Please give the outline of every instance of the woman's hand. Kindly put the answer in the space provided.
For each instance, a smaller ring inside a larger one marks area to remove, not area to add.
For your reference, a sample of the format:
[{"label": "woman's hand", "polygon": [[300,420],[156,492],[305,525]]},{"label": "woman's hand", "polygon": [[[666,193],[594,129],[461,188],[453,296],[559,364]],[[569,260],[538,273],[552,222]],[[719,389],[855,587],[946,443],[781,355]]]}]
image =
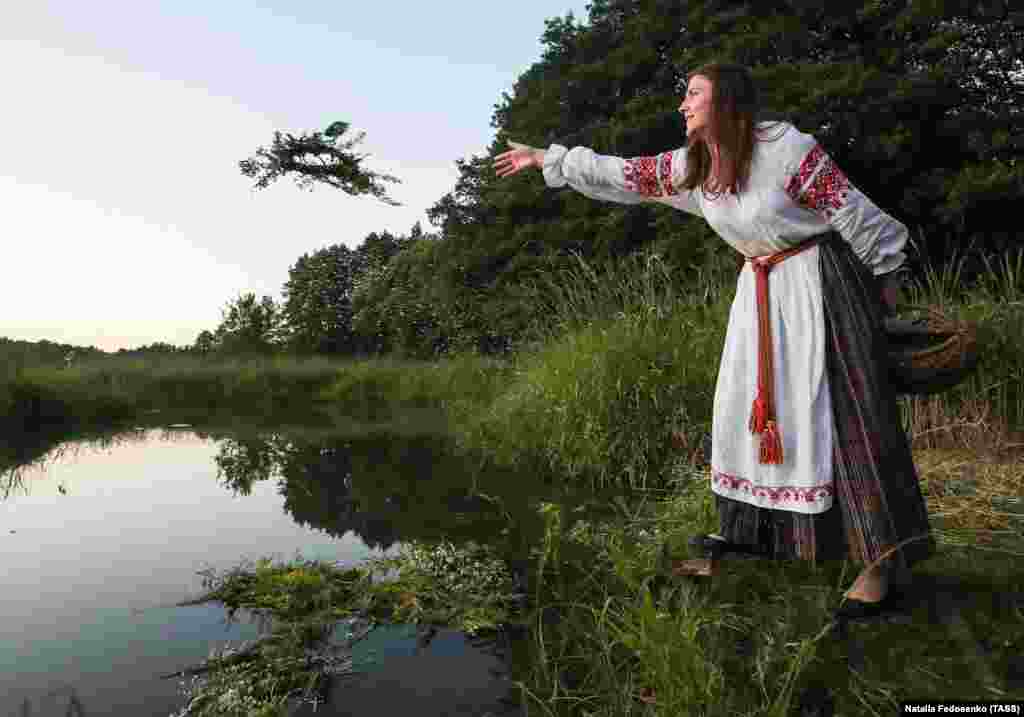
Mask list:
[{"label": "woman's hand", "polygon": [[539,168],[543,167],[544,150],[537,149],[520,143],[509,141],[508,144],[514,148],[510,151],[499,154],[495,157],[494,164],[495,170],[498,177],[506,177],[514,174],[523,169],[535,166]]}]

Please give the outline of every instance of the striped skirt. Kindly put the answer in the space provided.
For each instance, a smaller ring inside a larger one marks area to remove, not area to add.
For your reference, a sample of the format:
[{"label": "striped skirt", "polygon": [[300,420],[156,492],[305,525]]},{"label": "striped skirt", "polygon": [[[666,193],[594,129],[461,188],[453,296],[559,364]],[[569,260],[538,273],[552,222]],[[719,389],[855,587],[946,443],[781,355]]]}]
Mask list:
[{"label": "striped skirt", "polygon": [[905,568],[934,554],[935,544],[907,438],[902,428],[896,396],[889,385],[886,367],[886,338],[882,327],[883,311],[879,282],[835,232],[818,246],[827,342],[826,363],[833,416],[833,478],[836,496],[831,508],[816,515],[763,508],[715,495],[720,521],[719,533],[729,541],[759,548],[767,556],[778,559],[826,560],[847,558],[862,563],[872,562],[905,540],[918,537],[890,555],[883,563]]}]

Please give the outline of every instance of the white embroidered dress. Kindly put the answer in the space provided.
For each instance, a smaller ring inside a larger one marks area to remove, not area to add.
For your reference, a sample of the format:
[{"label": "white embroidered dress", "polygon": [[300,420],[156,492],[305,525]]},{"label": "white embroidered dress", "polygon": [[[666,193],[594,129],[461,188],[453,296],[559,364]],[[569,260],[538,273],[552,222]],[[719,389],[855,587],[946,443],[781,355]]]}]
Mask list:
[{"label": "white embroidered dress", "polygon": [[[746,257],[770,255],[796,246],[808,238],[833,228],[850,244],[855,254],[877,275],[893,271],[904,262],[908,228],[877,207],[849,181],[813,137],[784,122],[762,124],[754,150],[749,184],[738,196],[725,192],[719,195],[678,189],[685,175],[685,147],[650,157],[622,158],[598,154],[587,148],[552,144],[545,153],[543,177],[549,188],[568,186],[590,198],[625,204],[657,202],[703,217],[723,240]],[[715,392],[712,439],[712,489],[716,494],[761,507],[811,514],[826,511],[833,503],[832,452],[833,429],[825,353],[826,349],[818,246],[777,263],[769,273],[770,316],[774,361],[774,399],[784,458],[782,465],[759,463],[760,436],[750,433],[748,422],[757,389],[758,325],[754,274],[749,263],[744,264],[731,309]]]}]

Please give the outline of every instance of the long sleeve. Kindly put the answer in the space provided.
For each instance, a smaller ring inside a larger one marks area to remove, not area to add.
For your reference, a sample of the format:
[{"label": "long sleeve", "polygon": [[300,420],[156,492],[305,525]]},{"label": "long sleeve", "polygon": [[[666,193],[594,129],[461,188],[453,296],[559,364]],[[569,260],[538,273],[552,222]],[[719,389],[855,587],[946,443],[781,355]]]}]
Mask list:
[{"label": "long sleeve", "polygon": [[903,251],[909,235],[907,227],[883,211],[849,181],[847,177],[812,136],[794,130],[789,133],[783,179],[785,190],[791,199],[802,207],[818,214],[850,244],[858,258],[877,275],[889,273],[901,267],[907,258]]},{"label": "long sleeve", "polygon": [[685,147],[648,157],[622,158],[598,154],[589,148],[578,146],[568,150],[564,145],[552,144],[546,151],[543,166],[543,176],[548,187],[555,188],[568,186],[592,199],[633,205],[648,201],[660,202],[699,216],[703,215],[693,191],[677,189],[685,175]]}]

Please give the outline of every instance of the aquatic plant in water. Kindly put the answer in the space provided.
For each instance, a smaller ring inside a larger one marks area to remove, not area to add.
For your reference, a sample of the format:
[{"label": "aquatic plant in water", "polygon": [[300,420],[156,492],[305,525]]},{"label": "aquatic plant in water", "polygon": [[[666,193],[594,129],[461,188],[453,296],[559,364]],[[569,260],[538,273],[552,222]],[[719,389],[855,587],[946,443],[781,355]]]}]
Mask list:
[{"label": "aquatic plant in water", "polygon": [[[296,561],[275,564],[266,559],[223,572],[203,571],[205,594],[187,604],[220,601],[232,615],[241,608],[267,618],[272,630],[260,640],[214,651],[205,663],[172,675],[181,678],[186,705],[174,717],[266,717],[284,715],[293,703],[322,704],[336,678],[356,673],[349,649],[372,630],[378,620],[455,627],[473,635],[484,630],[495,630],[511,618],[513,607],[511,578],[504,563],[483,546],[461,546],[446,542],[435,545],[409,543],[394,557],[371,559],[361,567],[347,568],[321,561]],[[340,643],[329,640],[340,620],[365,626],[348,632]],[[374,582],[374,573],[397,570],[397,578]]]}]

